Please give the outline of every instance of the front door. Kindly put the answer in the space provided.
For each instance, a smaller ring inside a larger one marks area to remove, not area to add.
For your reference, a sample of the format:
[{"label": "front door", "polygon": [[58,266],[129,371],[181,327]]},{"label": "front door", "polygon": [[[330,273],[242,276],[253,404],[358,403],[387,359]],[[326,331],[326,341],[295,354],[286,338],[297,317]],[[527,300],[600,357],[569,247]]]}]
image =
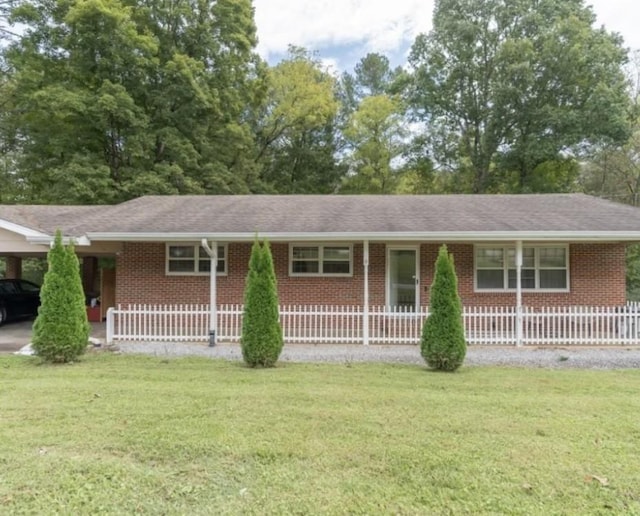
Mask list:
[{"label": "front door", "polygon": [[387,303],[389,307],[398,307],[404,310],[414,311],[419,304],[419,279],[418,248],[404,248],[388,248],[387,265]]}]

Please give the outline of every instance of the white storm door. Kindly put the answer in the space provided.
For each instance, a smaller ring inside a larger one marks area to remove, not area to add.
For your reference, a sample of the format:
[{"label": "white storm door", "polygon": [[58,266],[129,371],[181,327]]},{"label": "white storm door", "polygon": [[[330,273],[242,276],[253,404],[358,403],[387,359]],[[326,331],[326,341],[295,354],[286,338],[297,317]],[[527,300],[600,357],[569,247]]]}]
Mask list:
[{"label": "white storm door", "polygon": [[419,304],[419,271],[418,248],[409,248],[405,247],[399,248],[390,247],[387,253],[387,306],[392,307],[398,307],[405,310],[411,311],[415,311]]}]

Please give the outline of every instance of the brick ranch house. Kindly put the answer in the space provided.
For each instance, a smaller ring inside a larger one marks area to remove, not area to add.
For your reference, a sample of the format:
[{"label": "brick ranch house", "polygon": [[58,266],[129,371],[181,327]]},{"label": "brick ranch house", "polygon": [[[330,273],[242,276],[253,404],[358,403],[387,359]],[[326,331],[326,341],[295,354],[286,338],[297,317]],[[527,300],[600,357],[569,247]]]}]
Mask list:
[{"label": "brick ranch house", "polygon": [[[44,255],[56,229],[76,242],[76,250],[83,259],[84,288],[102,291],[102,317],[110,306],[208,304],[212,312],[223,305],[241,305],[251,246],[257,234],[271,243],[281,305],[359,307],[366,318],[371,307],[392,307],[403,312],[420,312],[427,307],[438,248],[444,242],[454,256],[459,282],[459,293],[464,307],[541,310],[545,307],[620,307],[625,305],[625,247],[640,240],[640,209],[580,194],[525,195],[323,196],[313,195],[191,196],[147,196],[112,206],[48,206],[0,205],[0,256],[7,259],[7,276],[19,276],[21,257]],[[115,257],[115,268],[98,274],[97,257]],[[218,255],[211,258],[206,248]],[[217,273],[211,276],[212,262]]]}]

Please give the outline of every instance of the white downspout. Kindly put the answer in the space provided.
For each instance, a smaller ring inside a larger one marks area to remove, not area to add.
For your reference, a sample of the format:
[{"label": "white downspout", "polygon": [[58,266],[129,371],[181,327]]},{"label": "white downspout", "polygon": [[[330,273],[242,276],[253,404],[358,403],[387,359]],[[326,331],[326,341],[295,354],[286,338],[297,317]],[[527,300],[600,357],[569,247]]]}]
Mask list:
[{"label": "white downspout", "polygon": [[369,345],[369,241],[363,241],[363,256],[364,278],[364,295],[363,318],[363,345]]},{"label": "white downspout", "polygon": [[515,258],[516,266],[516,346],[522,346],[523,334],[523,314],[522,299],[521,276],[521,272],[523,261],[523,248],[522,241],[516,241],[516,254]]},{"label": "white downspout", "polygon": [[217,255],[217,242],[212,242],[210,247],[206,239],[202,238],[201,244],[210,258],[210,313],[209,336],[209,346],[213,348],[216,344],[217,322],[217,295],[216,288],[218,256]]}]

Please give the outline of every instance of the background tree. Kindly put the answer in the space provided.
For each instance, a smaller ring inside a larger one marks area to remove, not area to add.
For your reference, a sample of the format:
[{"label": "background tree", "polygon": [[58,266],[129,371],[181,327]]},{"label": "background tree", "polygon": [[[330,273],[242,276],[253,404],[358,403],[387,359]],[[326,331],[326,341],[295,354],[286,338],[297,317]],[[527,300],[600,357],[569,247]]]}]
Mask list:
[{"label": "background tree", "polygon": [[353,73],[343,72],[340,77],[339,84],[339,97],[342,107],[349,116],[355,111],[362,100],[367,97],[388,94],[393,94],[397,92],[396,82],[404,73],[401,67],[392,70],[388,57],[378,53],[369,53],[356,63]]},{"label": "background tree", "polygon": [[396,193],[403,194],[432,194],[455,193],[459,186],[453,179],[452,175],[439,174],[430,155],[427,139],[422,135],[416,134],[416,127],[408,130],[398,177],[398,182],[395,189]]},{"label": "background tree", "polygon": [[38,315],[34,323],[32,345],[36,354],[48,362],[61,363],[73,361],[85,352],[90,334],[90,326],[87,320],[85,298],[80,275],[79,263],[72,245],[63,246],[61,232],[57,230],[53,246],[48,254],[48,267],[40,293],[41,301]]},{"label": "background tree", "polygon": [[[12,151],[12,146],[10,141],[3,137],[8,126],[9,104],[6,100],[11,92],[11,76],[9,67],[0,51],[0,183],[4,187],[0,188],[0,203],[12,203],[19,199],[18,191],[18,181],[15,174],[15,156]],[[15,0],[0,0],[0,50],[8,44],[8,40],[17,37],[16,32],[12,29],[9,18],[11,11],[15,5]]]},{"label": "background tree", "polygon": [[397,172],[398,164],[393,162],[402,155],[407,134],[404,127],[401,104],[398,100],[384,94],[364,98],[356,111],[352,116],[343,135],[353,150],[347,161],[350,165],[350,172],[340,191],[346,193],[367,193],[386,194],[394,192],[398,181]]},{"label": "background tree", "polygon": [[9,18],[12,10],[15,4],[15,0],[0,0],[0,41],[14,37],[18,36],[17,35],[16,31],[12,29]]},{"label": "background tree", "polygon": [[262,244],[256,239],[252,248],[245,290],[244,310],[241,341],[241,348],[244,361],[251,367],[273,367],[279,358],[283,345],[283,336],[279,321],[278,300],[276,278],[270,248],[266,240]]},{"label": "background tree", "polygon": [[391,69],[389,59],[385,56],[378,53],[369,53],[354,66],[355,82],[358,95],[361,101],[365,96],[375,96],[390,93],[390,88],[395,78],[400,72]]},{"label": "background tree", "polygon": [[218,0],[204,3],[191,0],[162,3],[140,0],[52,0],[22,0],[11,12],[12,20],[24,25],[24,34],[3,52],[11,77],[5,108],[6,120],[0,127],[0,140],[10,143],[17,158],[15,167],[33,202],[113,202],[148,193],[217,193],[248,192],[258,177],[251,157],[254,139],[249,126],[250,112],[260,101],[261,62],[254,52],[256,41],[251,0]]},{"label": "background tree", "polygon": [[[629,102],[622,66],[627,58],[620,36],[593,27],[596,15],[582,0],[523,0],[515,3],[510,0],[438,0],[435,7],[432,31],[417,38],[412,48],[409,60],[413,70],[413,85],[409,97],[414,116],[429,126],[430,147],[436,162],[457,173],[459,182],[472,192],[502,191],[537,191],[542,184],[546,191],[556,189],[535,176],[548,173],[548,167],[562,167],[561,152],[580,144],[605,140],[624,141],[628,134],[627,114]],[[569,163],[564,176],[574,173]]]},{"label": "background tree", "polygon": [[580,181],[582,189],[588,193],[620,202],[640,207],[640,125],[636,129],[627,143],[621,146],[611,145],[602,146],[594,151],[582,167]]},{"label": "background tree", "polygon": [[[390,68],[390,63],[387,57],[378,53],[368,53],[355,65],[353,73],[343,72],[338,80],[336,91],[340,106],[338,117],[338,125],[342,132],[347,128],[351,119],[365,98],[373,96],[394,95],[398,92],[395,84],[400,76],[405,74],[400,67],[394,70]],[[339,137],[338,150],[346,149],[348,153],[351,149],[349,141]]]},{"label": "background tree", "polygon": [[462,318],[462,307],[457,288],[458,283],[452,256],[447,251],[446,245],[441,245],[435,267],[435,273],[430,293],[429,316],[423,326],[421,342],[421,353],[429,367],[444,371],[456,371],[462,364],[466,354],[466,343]]},{"label": "background tree", "polygon": [[333,193],[345,170],[336,161],[336,118],[339,106],[335,93],[335,79],[322,68],[320,62],[304,49],[290,46],[288,58],[269,70],[267,78],[267,98],[257,131],[258,159],[262,168],[261,178],[267,191],[282,193]]}]

